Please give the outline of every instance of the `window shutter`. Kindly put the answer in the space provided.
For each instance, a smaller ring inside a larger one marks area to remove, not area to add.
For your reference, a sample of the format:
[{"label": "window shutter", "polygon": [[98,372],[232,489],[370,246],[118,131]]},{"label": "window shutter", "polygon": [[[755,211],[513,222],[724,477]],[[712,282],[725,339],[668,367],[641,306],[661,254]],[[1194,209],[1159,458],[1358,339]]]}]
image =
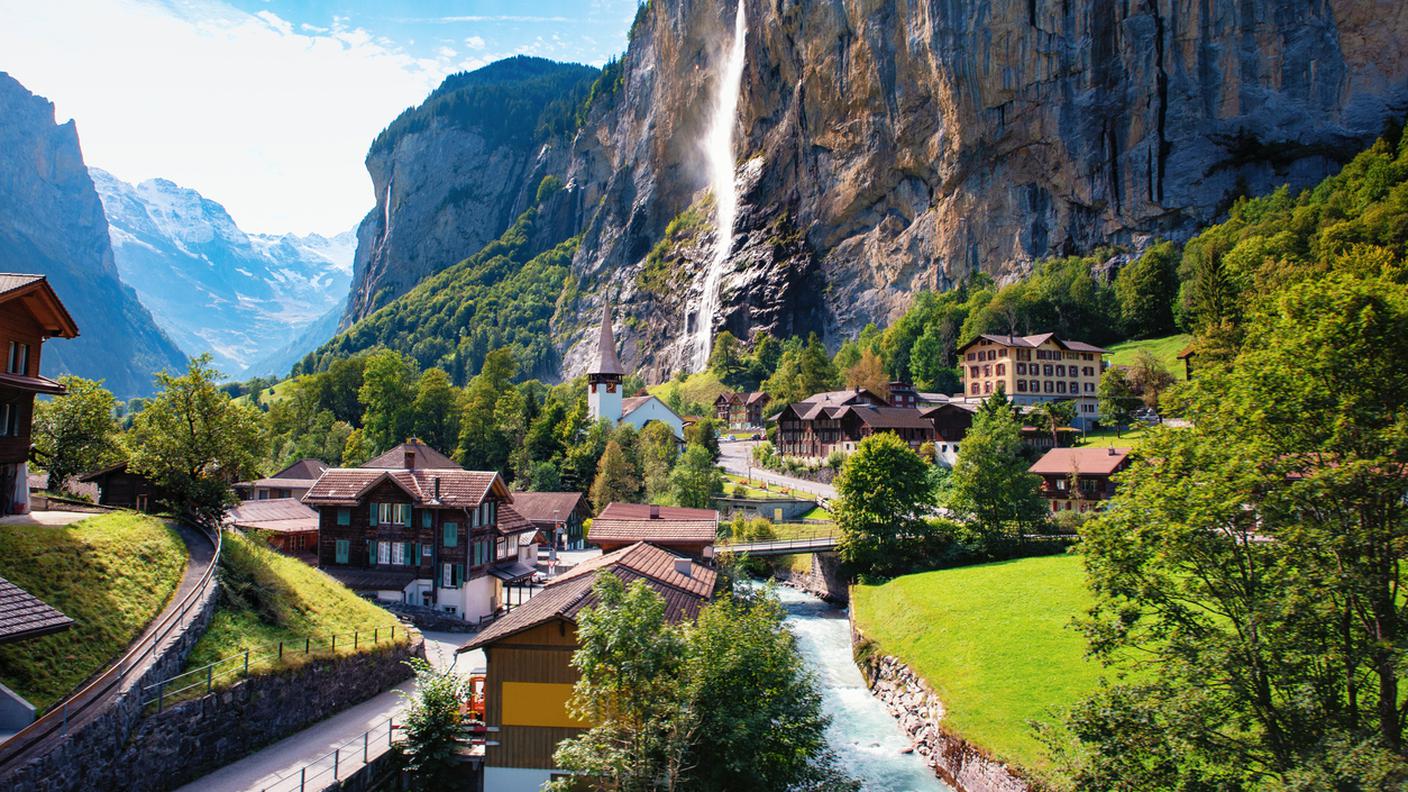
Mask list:
[{"label": "window shutter", "polygon": [[377,566],[378,550],[378,541],[370,541],[369,546],[369,565],[373,566]]},{"label": "window shutter", "polygon": [[379,524],[379,504],[374,502],[369,504],[370,512],[370,525],[376,528]]}]

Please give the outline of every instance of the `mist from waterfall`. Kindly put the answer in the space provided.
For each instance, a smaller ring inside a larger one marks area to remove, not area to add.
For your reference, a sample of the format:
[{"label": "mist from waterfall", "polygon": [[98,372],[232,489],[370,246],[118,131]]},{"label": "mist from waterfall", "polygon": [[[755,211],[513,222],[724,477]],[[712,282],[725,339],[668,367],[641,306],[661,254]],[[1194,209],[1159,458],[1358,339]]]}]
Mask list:
[{"label": "mist from waterfall", "polygon": [[714,109],[704,141],[704,146],[715,207],[715,241],[696,311],[692,343],[692,358],[686,358],[686,365],[692,371],[703,371],[706,367],[711,350],[714,318],[718,310],[720,281],[728,265],[737,210],[737,199],[733,139],[745,60],[747,23],[743,0],[739,0],[735,18],[733,40],[719,80]]}]

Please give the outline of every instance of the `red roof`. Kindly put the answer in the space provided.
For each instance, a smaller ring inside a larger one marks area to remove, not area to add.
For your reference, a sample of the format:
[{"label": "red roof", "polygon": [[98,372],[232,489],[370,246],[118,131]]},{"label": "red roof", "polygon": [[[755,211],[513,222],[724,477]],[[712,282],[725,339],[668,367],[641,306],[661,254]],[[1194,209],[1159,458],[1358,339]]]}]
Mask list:
[{"label": "red roof", "polygon": [[515,510],[525,518],[536,523],[550,524],[554,520],[567,521],[573,513],[584,506],[585,496],[579,492],[513,492],[512,503]]},{"label": "red roof", "polygon": [[988,340],[1004,346],[1026,348],[1035,348],[1048,341],[1053,341],[1063,349],[1074,351],[1107,354],[1108,350],[1084,342],[1061,339],[1053,333],[1043,333],[1025,336],[990,334],[982,334],[966,344],[959,347],[956,351],[960,353],[982,340]]},{"label": "red roof", "polygon": [[1128,457],[1131,449],[1125,448],[1081,447],[1079,448],[1055,448],[1048,451],[1035,463],[1029,468],[1029,472],[1041,475],[1070,475],[1078,473],[1084,475],[1109,475],[1120,469]]},{"label": "red roof", "polygon": [[405,457],[407,451],[414,452],[414,469],[453,469],[462,470],[463,468],[449,457],[419,440],[413,438],[395,447],[360,466],[364,468],[406,470]]},{"label": "red roof", "polygon": [[318,531],[318,515],[316,511],[293,497],[273,499],[244,501],[229,511],[226,518],[227,522],[239,528],[287,533]]},{"label": "red roof", "polygon": [[687,561],[666,550],[644,542],[640,542],[578,564],[551,581],[548,585],[559,585],[564,581],[608,567],[621,566],[674,588],[706,598],[712,594],[716,580],[716,571],[710,568],[688,560],[688,574],[678,569]]},{"label": "red roof", "polygon": [[73,338],[79,335],[78,327],[44,275],[8,273],[0,273],[0,303],[20,302],[41,325],[48,337]]},{"label": "red roof", "polygon": [[593,520],[588,539],[592,542],[630,543],[642,541],[668,545],[675,544],[711,544],[717,537],[718,514],[716,510],[658,506],[646,504],[611,503]]},{"label": "red roof", "polygon": [[[505,499],[511,497],[498,473],[457,469],[400,469],[334,468],[325,472],[303,498],[303,502],[312,505],[356,505],[368,491],[385,481],[390,481],[404,491],[414,504],[447,508],[472,508],[478,506],[492,489]],[[439,497],[435,497],[437,480],[439,484]]]}]

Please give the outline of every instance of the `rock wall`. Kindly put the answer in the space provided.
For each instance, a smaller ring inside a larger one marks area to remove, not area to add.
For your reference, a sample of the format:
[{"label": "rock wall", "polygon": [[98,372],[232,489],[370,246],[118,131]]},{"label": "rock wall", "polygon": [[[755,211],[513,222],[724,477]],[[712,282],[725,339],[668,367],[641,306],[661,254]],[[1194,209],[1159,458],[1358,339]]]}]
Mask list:
[{"label": "rock wall", "polygon": [[0,789],[29,790],[36,792],[76,792],[89,790],[122,788],[121,773],[113,759],[127,748],[129,739],[141,728],[143,688],[179,673],[185,665],[188,655],[205,631],[216,609],[219,587],[211,584],[197,605],[194,616],[183,631],[159,650],[156,658],[145,673],[138,678],[129,680],[120,690],[110,707],[94,719],[74,728],[68,736],[45,755],[36,758],[0,778]]},{"label": "rock wall", "polygon": [[918,675],[894,657],[870,653],[863,637],[852,622],[852,639],[859,667],[870,686],[871,693],[883,702],[914,742],[914,749],[941,778],[961,792],[1030,792],[1037,787],[1025,779],[1013,768],[995,760],[979,748],[946,730],[942,724],[944,708],[938,697]]},{"label": "rock wall", "polygon": [[411,641],[375,651],[315,662],[284,672],[251,677],[203,698],[177,704],[144,719],[120,754],[112,762],[106,787],[134,791],[173,789],[387,689],[411,676],[407,661],[413,657],[424,659],[424,642],[416,632]]},{"label": "rock wall", "polygon": [[843,605],[849,603],[849,582],[843,570],[839,557],[834,553],[812,553],[810,557],[810,567],[808,572],[801,572],[780,564],[775,567],[773,575],[776,579],[810,594],[832,604]]}]

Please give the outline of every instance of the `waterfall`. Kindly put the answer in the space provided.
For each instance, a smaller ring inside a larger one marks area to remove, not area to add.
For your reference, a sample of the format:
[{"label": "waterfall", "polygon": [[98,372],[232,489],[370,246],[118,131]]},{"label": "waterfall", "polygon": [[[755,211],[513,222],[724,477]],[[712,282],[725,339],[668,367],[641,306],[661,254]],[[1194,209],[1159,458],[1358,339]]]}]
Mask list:
[{"label": "waterfall", "polygon": [[696,311],[692,342],[692,358],[686,358],[686,366],[693,371],[702,371],[706,366],[711,350],[714,317],[718,310],[720,281],[729,261],[737,209],[733,140],[743,70],[745,63],[747,22],[743,0],[739,0],[734,23],[734,37],[720,78],[712,116],[704,141],[710,183],[715,203],[715,240]]}]

